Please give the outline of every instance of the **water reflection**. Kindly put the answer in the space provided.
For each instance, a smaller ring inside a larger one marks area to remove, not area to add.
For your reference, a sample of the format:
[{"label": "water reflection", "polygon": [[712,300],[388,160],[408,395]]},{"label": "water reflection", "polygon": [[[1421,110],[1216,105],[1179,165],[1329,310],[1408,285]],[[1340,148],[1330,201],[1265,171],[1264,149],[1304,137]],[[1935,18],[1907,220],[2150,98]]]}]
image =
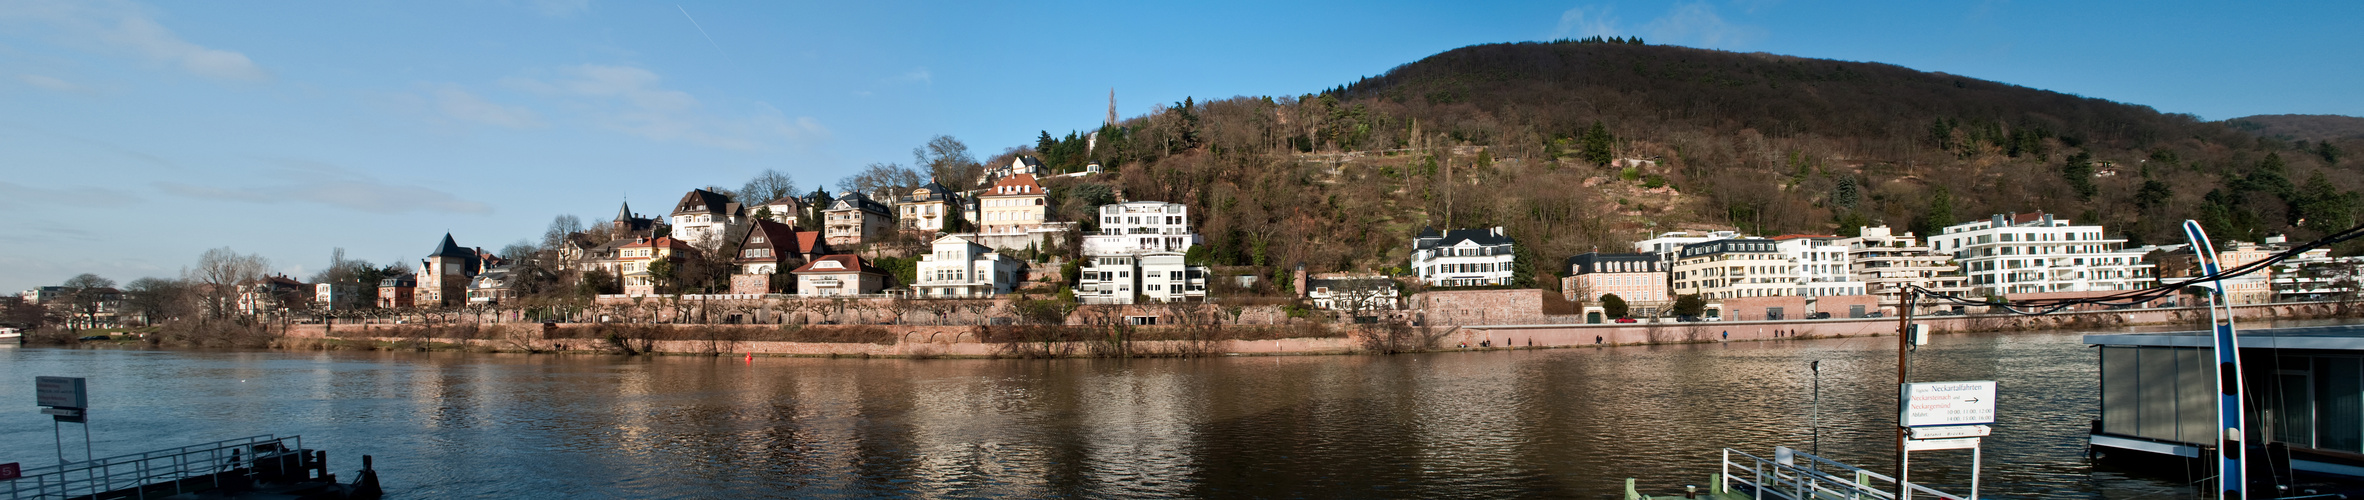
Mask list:
[{"label": "water reflection", "polygon": [[[1811,360],[1823,360],[1820,447],[1825,455],[1881,470],[1892,467],[1894,339],[1871,338],[1654,347],[1408,355],[1139,360],[903,360],[485,355],[481,354],[148,352],[20,349],[0,350],[0,401],[28,401],[33,375],[91,376],[100,455],[262,433],[301,434],[347,469],[364,453],[377,455],[397,498],[468,496],[601,498],[826,497],[1600,497],[1617,494],[1628,476],[1667,491],[1708,480],[1721,447],[1768,453],[1774,445],[1813,447]],[[2088,470],[2082,440],[2094,407],[2094,355],[2073,333],[1945,336],[1916,355],[1916,380],[2001,380],[2003,410],[1987,451],[1987,492],[2002,497],[2179,495],[2176,485]],[[54,455],[48,421],[25,410],[0,416],[0,460],[47,464]],[[1918,456],[1914,477],[1944,483],[1967,482],[1967,452]]]}]

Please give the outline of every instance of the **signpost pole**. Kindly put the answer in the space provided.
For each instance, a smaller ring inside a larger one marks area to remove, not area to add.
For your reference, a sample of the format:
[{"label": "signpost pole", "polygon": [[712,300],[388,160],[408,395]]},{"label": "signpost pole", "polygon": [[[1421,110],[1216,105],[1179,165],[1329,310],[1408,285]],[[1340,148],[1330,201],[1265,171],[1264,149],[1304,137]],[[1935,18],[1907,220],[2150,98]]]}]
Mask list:
[{"label": "signpost pole", "polygon": [[[1913,312],[1918,293],[1917,289],[1908,286],[1904,290],[1899,305],[1898,341],[1897,384],[1899,388],[1898,399],[1898,410],[1901,415],[1906,409],[1909,402],[1903,389],[1909,378],[1909,361],[1908,354],[1911,341],[1909,332]],[[1907,443],[1909,432],[1900,421],[1896,442],[1898,456],[1899,500],[1907,500],[1910,496],[1910,490],[1905,484],[1908,456]]]},{"label": "signpost pole", "polygon": [[58,459],[61,465],[68,463],[63,453],[62,434],[62,422],[53,419],[53,436],[55,436]]},{"label": "signpost pole", "polygon": [[1969,498],[1971,500],[1977,500],[1979,497],[1980,475],[1982,462],[1982,445],[1972,447],[1973,453],[1972,483]]}]

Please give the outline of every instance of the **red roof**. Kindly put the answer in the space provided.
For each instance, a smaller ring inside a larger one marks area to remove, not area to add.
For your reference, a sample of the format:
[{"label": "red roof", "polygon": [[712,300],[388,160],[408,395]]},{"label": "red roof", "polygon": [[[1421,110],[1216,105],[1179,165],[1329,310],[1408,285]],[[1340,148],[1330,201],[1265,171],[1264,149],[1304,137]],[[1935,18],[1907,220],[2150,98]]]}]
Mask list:
[{"label": "red roof", "polygon": [[2011,224],[2016,225],[2025,224],[2040,221],[2044,214],[2041,210],[2036,212],[2027,214],[2011,213]]},{"label": "red roof", "polygon": [[797,248],[798,253],[812,253],[825,251],[826,245],[823,232],[818,231],[806,231],[795,233]]},{"label": "red roof", "polygon": [[979,196],[1005,196],[1028,195],[1041,195],[1045,193],[1033,175],[1022,173],[1001,178],[990,188]]},{"label": "red roof", "polygon": [[868,263],[856,255],[850,254],[838,254],[819,258],[790,272],[796,274],[843,273],[853,272],[884,275],[888,272]]}]

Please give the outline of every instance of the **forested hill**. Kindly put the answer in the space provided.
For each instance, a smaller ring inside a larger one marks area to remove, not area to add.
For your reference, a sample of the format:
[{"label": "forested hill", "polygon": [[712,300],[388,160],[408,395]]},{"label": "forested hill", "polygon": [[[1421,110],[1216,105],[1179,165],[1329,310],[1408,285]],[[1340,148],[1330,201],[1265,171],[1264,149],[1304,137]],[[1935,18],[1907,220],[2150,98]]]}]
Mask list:
[{"label": "forested hill", "polygon": [[2352,191],[2364,182],[2348,152],[2364,147],[2364,138],[2298,140],[2127,104],[1889,65],[1595,40],[1481,45],[1447,51],[1347,85],[1299,96],[1189,100],[1099,130],[1099,143],[1087,151],[1088,129],[1057,138],[1047,132],[1032,148],[1055,168],[1073,169],[1093,159],[1114,167],[1118,175],[1061,187],[1070,216],[1105,182],[1131,198],[1191,203],[1211,244],[1202,258],[1221,264],[1279,266],[1302,261],[1315,271],[1402,267],[1411,236],[1421,227],[1506,226],[1538,263],[1589,250],[1615,250],[1656,230],[1734,228],[1760,234],[1847,233],[1857,225],[1883,223],[1921,231],[1994,213],[2047,211],[2081,222],[2098,222],[2139,243],[2177,241],[2176,222],[2199,218],[2220,236],[2247,239],[2286,232],[2298,239],[2352,223],[2359,205]]}]

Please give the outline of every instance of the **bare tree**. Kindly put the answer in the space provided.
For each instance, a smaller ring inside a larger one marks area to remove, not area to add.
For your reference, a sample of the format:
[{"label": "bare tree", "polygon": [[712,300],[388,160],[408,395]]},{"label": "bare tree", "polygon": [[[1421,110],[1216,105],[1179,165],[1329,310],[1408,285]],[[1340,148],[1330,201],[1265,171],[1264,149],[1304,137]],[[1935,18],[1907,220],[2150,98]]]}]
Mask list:
[{"label": "bare tree", "polygon": [[932,138],[924,145],[913,150],[915,165],[925,170],[939,182],[963,187],[979,182],[983,168],[962,142],[950,136],[939,135]]},{"label": "bare tree", "polygon": [[85,318],[84,324],[91,328],[97,328],[96,314],[112,293],[112,289],[115,285],[115,281],[88,273],[84,273],[68,279],[61,285],[68,289],[68,300],[74,309],[74,313],[82,314]]},{"label": "bare tree", "polygon": [[892,163],[874,163],[865,167],[862,171],[840,180],[840,184],[844,189],[874,197],[883,194],[890,196],[900,196],[925,183],[925,179],[917,171]]},{"label": "bare tree", "polygon": [[793,179],[785,174],[769,168],[752,178],[741,188],[740,194],[745,197],[739,201],[745,204],[758,204],[795,194],[798,189]]},{"label": "bare tree", "polygon": [[552,221],[544,233],[542,247],[554,249],[565,243],[570,236],[585,231],[585,226],[579,218],[573,215],[557,215]]},{"label": "bare tree", "polygon": [[186,280],[200,287],[203,298],[204,314],[217,319],[229,317],[236,309],[236,302],[240,286],[262,278],[269,266],[268,260],[258,255],[240,254],[228,247],[208,250],[201,255],[195,267],[186,271]]}]

